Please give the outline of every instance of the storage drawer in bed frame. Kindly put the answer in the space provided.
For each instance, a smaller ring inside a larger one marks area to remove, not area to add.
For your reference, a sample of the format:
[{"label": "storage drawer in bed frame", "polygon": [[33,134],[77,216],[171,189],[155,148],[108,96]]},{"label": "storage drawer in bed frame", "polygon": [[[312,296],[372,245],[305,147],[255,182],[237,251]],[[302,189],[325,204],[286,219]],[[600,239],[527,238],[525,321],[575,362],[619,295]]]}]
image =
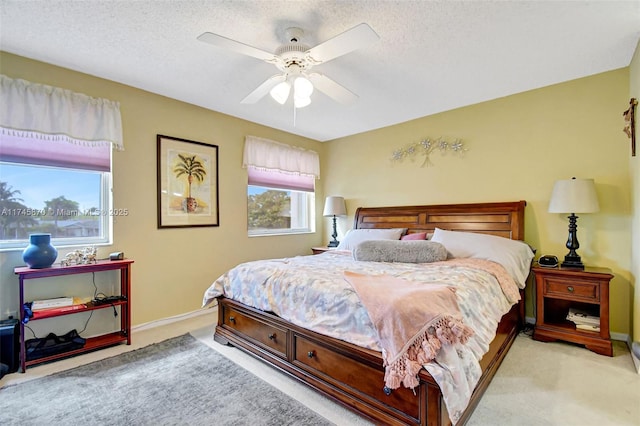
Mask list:
[{"label": "storage drawer in bed frame", "polygon": [[[377,399],[417,420],[419,416],[417,401],[420,397],[418,388],[415,394],[409,389],[403,387],[392,391],[387,389],[388,394],[385,393],[384,382],[384,371],[380,370],[380,365],[372,366],[339,353],[316,341],[294,334],[294,364],[336,386],[341,387],[347,392],[356,393],[363,399],[374,398],[371,403]],[[350,383],[353,385],[347,387],[343,383]]]},{"label": "storage drawer in bed frame", "polygon": [[281,357],[286,358],[287,353],[288,331],[268,322],[263,321],[248,314],[244,314],[233,308],[221,308],[221,312],[223,312],[222,321],[220,322],[223,326],[242,334],[253,341],[257,345]]}]

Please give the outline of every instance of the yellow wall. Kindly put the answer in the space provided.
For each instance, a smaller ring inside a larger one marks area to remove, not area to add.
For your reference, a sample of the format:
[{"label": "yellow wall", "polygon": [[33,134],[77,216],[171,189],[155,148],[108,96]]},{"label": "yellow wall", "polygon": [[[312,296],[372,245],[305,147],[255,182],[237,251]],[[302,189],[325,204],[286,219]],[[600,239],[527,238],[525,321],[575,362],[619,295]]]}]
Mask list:
[{"label": "yellow wall", "polygon": [[[630,156],[629,165],[631,173],[631,199],[633,215],[632,234],[631,263],[632,283],[634,283],[635,290],[633,299],[634,303],[633,326],[633,340],[640,343],[640,288],[638,284],[640,277],[640,123],[640,107],[636,107],[636,157]],[[629,98],[634,98],[640,101],[640,41],[637,46],[629,69],[630,83]],[[628,151],[631,149],[627,147]]]},{"label": "yellow wall", "polygon": [[[580,217],[578,224],[579,250],[585,263],[613,268],[615,276],[611,286],[611,321],[613,333],[630,333],[633,286],[631,267],[631,166],[635,164],[635,191],[639,188],[636,160],[629,162],[629,143],[622,131],[622,112],[628,102],[630,68],[626,68],[443,113],[323,144],[112,82],[0,52],[1,73],[121,102],[126,151],[114,153],[114,207],[128,208],[131,214],[114,223],[115,245],[99,249],[102,257],[112,250],[122,250],[135,261],[133,272],[133,324],[138,324],[198,309],[203,291],[221,273],[243,260],[308,253],[310,247],[327,241],[331,223],[321,217],[324,194],[345,196],[350,217],[339,220],[340,236],[351,227],[355,207],[366,206],[526,200],[526,240],[542,253],[564,256],[568,222],[564,216],[545,212],[554,180],[574,176],[595,178],[602,211]],[[323,174],[317,190],[317,233],[313,235],[248,238],[246,223],[246,173],[240,166],[244,135],[253,134],[319,151]],[[156,133],[219,145],[220,149],[220,228],[156,229]],[[464,157],[434,153],[430,168],[412,162],[390,163],[392,151],[428,136],[464,139],[469,150]],[[0,309],[17,302],[17,282],[11,270],[22,262],[19,252],[0,253]]]},{"label": "yellow wall", "polygon": [[[0,71],[7,76],[59,87],[120,102],[124,133],[125,151],[113,154],[114,207],[128,209],[130,214],[114,221],[114,246],[99,248],[99,257],[105,257],[110,251],[121,250],[128,257],[134,259],[132,293],[132,322],[138,324],[195,310],[200,307],[204,290],[224,271],[242,261],[259,258],[289,256],[310,252],[310,247],[321,243],[320,232],[303,235],[247,238],[246,171],[241,167],[244,139],[247,134],[268,138],[318,151],[322,162],[326,146],[320,143],[130,87],[2,52],[0,58]],[[219,145],[219,196],[220,226],[203,228],[157,229],[156,212],[156,134],[162,134],[212,144]],[[10,304],[14,310],[18,303],[18,285],[12,268],[23,265],[20,251],[0,253],[0,289],[2,317]],[[322,228],[322,201],[317,205],[318,229]],[[321,187],[316,196],[323,200]]]},{"label": "yellow wall", "polygon": [[[622,112],[628,102],[629,68],[617,70],[418,119],[405,123],[329,142],[329,148],[322,172],[326,177],[325,191],[345,197],[350,218],[340,221],[341,235],[352,226],[352,216],[357,206],[398,205],[527,200],[525,232],[527,242],[537,248],[539,254],[555,254],[562,258],[567,252],[568,221],[564,215],[547,213],[550,193],[555,180],[574,177],[595,178],[601,209],[598,214],[583,214],[578,221],[579,253],[586,264],[612,268],[615,276],[611,284],[611,328],[613,332],[629,333],[632,304],[631,264],[629,143],[622,131]],[[450,154],[443,156],[438,153],[432,155],[432,166],[421,167],[415,162],[391,163],[390,158],[393,150],[427,137],[439,137],[460,138],[467,143],[468,151],[463,158]],[[527,315],[533,316],[530,306]]]}]

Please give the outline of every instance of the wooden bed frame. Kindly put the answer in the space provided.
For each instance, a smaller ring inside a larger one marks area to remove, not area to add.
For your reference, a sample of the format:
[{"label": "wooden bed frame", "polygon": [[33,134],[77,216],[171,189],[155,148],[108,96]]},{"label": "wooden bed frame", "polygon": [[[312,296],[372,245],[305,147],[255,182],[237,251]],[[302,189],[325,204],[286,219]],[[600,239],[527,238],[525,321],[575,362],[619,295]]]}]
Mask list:
[{"label": "wooden bed frame", "polygon": [[[255,309],[221,296],[219,300],[218,323],[213,337],[219,343],[236,346],[299,380],[344,406],[370,419],[376,424],[397,425],[451,425],[439,386],[425,369],[419,374],[420,385],[413,391],[403,387],[390,392],[384,389],[384,371],[381,353],[370,350],[310,331],[287,322],[273,314]],[[354,228],[408,228],[408,232],[432,232],[437,227],[442,229],[484,233],[520,240],[524,240],[524,218],[525,200],[516,202],[398,207],[358,208],[355,215]],[[496,337],[481,362],[483,373],[469,403],[458,424],[462,425],[468,420],[513,342],[524,318],[524,304],[523,300],[504,316],[499,324]]]}]

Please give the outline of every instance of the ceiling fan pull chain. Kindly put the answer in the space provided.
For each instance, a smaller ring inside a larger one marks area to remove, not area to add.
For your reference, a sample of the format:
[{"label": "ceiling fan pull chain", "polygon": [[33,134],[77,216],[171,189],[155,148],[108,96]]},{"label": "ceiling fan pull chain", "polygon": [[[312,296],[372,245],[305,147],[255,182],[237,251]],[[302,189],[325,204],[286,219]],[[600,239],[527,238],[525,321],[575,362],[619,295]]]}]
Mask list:
[{"label": "ceiling fan pull chain", "polygon": [[297,109],[295,106],[295,102],[291,105],[293,105],[293,126],[296,127]]}]

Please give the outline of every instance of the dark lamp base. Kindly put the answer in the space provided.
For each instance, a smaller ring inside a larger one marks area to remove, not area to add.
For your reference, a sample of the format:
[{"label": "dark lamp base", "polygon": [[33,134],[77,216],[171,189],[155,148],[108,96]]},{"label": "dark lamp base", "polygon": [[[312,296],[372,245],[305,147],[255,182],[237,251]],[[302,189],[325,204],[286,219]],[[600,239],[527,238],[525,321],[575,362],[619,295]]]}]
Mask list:
[{"label": "dark lamp base", "polygon": [[567,255],[561,265],[561,267],[565,268],[584,269],[585,267],[581,260],[580,256],[571,256]]},{"label": "dark lamp base", "polygon": [[576,250],[580,247],[577,237],[577,217],[574,213],[570,213],[572,214],[568,217],[569,221],[569,232],[567,241],[566,246],[569,250],[569,253],[565,254],[564,261],[560,266],[564,268],[585,269],[584,265],[581,261],[581,257],[577,254]]},{"label": "dark lamp base", "polygon": [[337,239],[338,234],[337,231],[336,221],[336,217],[337,216],[333,215],[333,231],[331,235],[332,239],[328,245],[327,247],[331,248],[335,248],[339,245],[339,241]]}]

